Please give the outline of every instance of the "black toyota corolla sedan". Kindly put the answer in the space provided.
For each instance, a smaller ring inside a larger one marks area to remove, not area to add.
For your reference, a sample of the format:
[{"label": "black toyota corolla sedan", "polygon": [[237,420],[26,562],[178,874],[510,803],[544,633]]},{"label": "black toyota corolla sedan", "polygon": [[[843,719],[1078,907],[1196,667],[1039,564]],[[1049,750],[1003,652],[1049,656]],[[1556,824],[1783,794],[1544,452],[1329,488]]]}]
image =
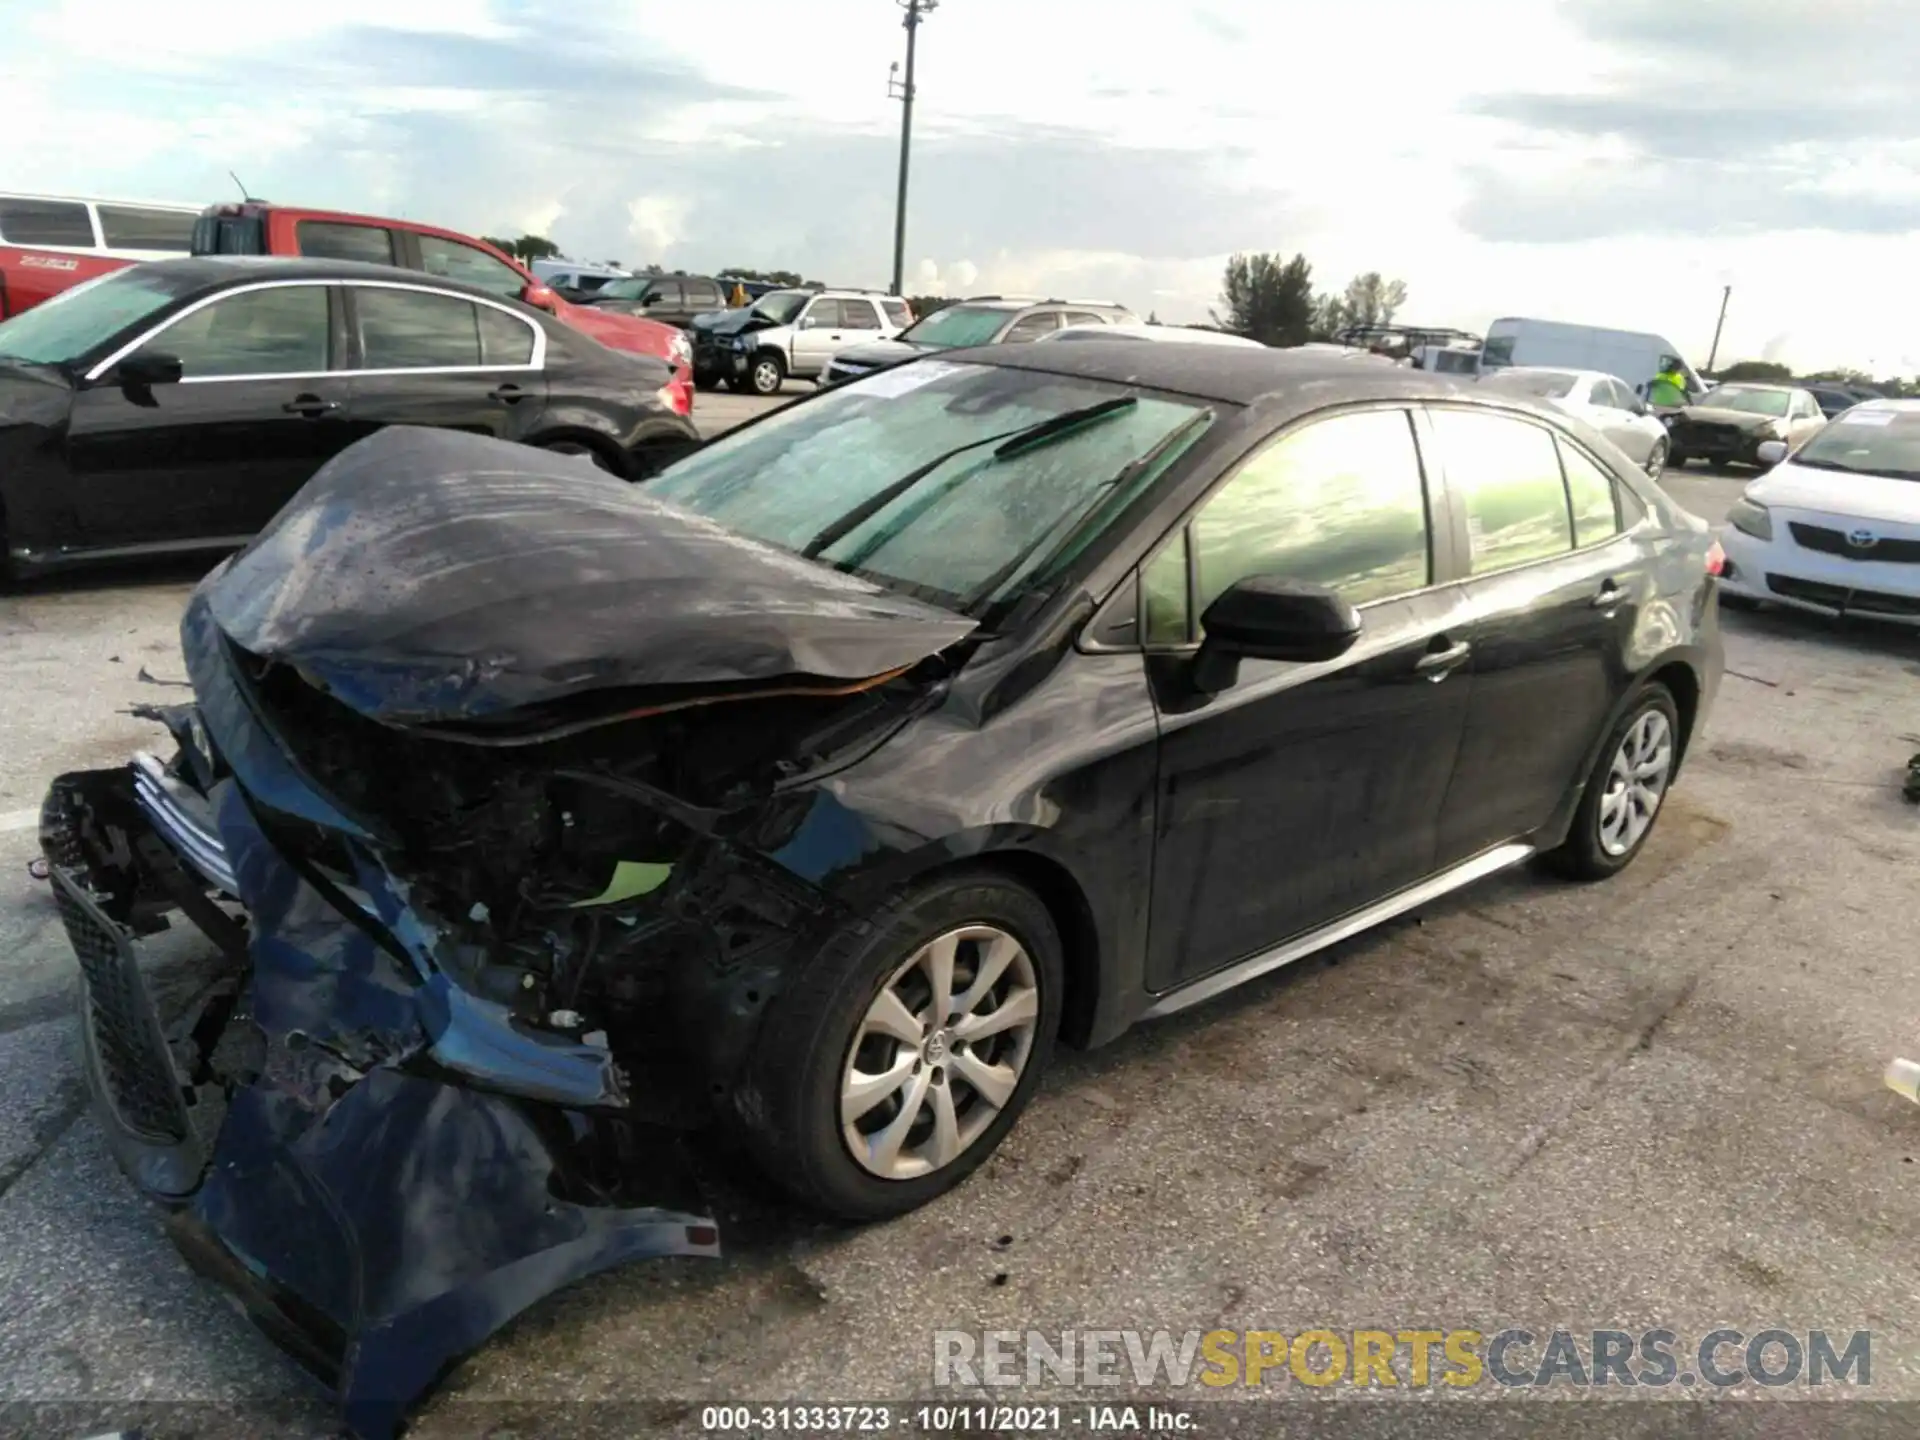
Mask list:
[{"label": "black toyota corolla sedan", "polygon": [[[1407,371],[1258,350],[1094,342],[957,351],[824,391],[732,432],[639,486],[604,485],[582,467],[477,437],[394,427],[344,452],[194,594],[181,631],[195,699],[164,714],[178,753],[59,777],[45,802],[42,841],[82,969],[87,1073],[109,1141],[135,1183],[175,1207],[174,1238],[326,1379],[363,1435],[383,1432],[448,1363],[542,1293],[636,1256],[714,1253],[719,1234],[674,1161],[676,1128],[729,1124],[780,1187],[834,1216],[875,1219],[923,1205],[977,1168],[1015,1124],[1059,1041],[1094,1046],[1534,856],[1572,878],[1604,879],[1639,856],[1715,695],[1721,670],[1713,538],[1596,432],[1526,401]],[[174,909],[201,924],[227,957],[213,989],[165,1041],[135,948]]]},{"label": "black toyota corolla sedan", "polygon": [[463,430],[579,454],[624,477],[647,473],[697,445],[697,433],[675,405],[666,364],[607,349],[539,312],[477,288],[384,266],[263,257],[206,257],[132,266],[70,290],[0,325],[0,576],[91,559],[179,550],[233,548],[259,529],[326,460],[382,426],[399,423]]}]

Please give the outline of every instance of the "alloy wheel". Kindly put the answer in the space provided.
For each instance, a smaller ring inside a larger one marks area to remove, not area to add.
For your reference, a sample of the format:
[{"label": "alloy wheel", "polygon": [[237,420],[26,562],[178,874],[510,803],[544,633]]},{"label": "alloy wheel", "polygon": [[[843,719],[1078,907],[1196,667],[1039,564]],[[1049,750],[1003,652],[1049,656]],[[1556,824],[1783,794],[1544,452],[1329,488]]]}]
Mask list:
[{"label": "alloy wheel", "polygon": [[918,948],[881,987],[855,1032],[844,1069],[839,1102],[843,1140],[856,1162],[871,1174],[890,1180],[909,1180],[945,1168],[980,1139],[1015,1094],[1032,1052],[1041,1010],[1036,966],[1024,945],[1006,930],[976,923],[948,931]]},{"label": "alloy wheel", "polygon": [[1598,809],[1599,840],[1603,852],[1616,858],[1632,851],[1644,839],[1663,800],[1672,769],[1674,750],[1672,729],[1664,713],[1650,707],[1627,729],[1614,753]]},{"label": "alloy wheel", "polygon": [[781,369],[775,361],[769,359],[756,362],[753,371],[753,389],[760,395],[771,395],[778,392],[782,383]]}]

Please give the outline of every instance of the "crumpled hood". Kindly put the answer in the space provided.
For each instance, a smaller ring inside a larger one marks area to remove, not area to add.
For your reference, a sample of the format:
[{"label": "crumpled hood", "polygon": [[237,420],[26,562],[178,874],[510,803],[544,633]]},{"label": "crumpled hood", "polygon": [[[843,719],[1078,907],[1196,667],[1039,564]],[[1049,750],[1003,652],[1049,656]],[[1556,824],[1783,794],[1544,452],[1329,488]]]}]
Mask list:
[{"label": "crumpled hood", "polygon": [[320,470],[245,550],[202,583],[219,629],[248,653],[293,665],[344,704],[386,723],[474,720],[595,690],[631,687],[736,687],[793,678],[866,679],[914,664],[970,634],[974,621],[744,537],[573,459],[502,441],[444,430],[392,426],[352,446]]},{"label": "crumpled hood", "polygon": [[1752,412],[1718,408],[1704,404],[1687,407],[1679,412],[1686,419],[1703,423],[1735,426],[1744,431],[1750,431],[1772,422],[1781,420],[1785,417],[1763,415]]}]

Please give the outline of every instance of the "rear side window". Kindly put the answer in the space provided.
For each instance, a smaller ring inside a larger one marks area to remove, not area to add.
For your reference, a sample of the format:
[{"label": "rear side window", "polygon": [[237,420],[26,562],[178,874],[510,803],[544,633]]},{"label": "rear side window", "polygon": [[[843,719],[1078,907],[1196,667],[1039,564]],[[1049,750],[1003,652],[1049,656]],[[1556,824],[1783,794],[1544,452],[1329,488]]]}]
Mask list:
[{"label": "rear side window", "polygon": [[140,348],[142,352],[174,356],[182,362],[184,379],[204,379],[325,373],[329,368],[329,311],[327,286],[294,284],[229,294],[177,320]]},{"label": "rear side window", "polygon": [[460,297],[381,287],[354,287],[362,349],[363,369],[410,369],[475,367],[481,363],[481,345],[475,304]]},{"label": "rear side window", "polygon": [[141,207],[102,204],[96,207],[104,242],[107,248],[169,252],[183,254],[191,253],[196,215],[192,213]]},{"label": "rear side window", "polygon": [[392,265],[395,261],[394,241],[391,231],[381,227],[331,222],[301,221],[296,224],[296,244],[302,256],[326,259],[367,262]]},{"label": "rear side window", "polygon": [[871,331],[879,330],[880,326],[877,312],[871,301],[844,298],[840,303],[843,317],[842,322],[844,328]]},{"label": "rear side window", "polygon": [[11,244],[93,248],[96,243],[92,222],[85,203],[13,197],[0,197],[0,240]]},{"label": "rear side window", "polygon": [[1108,317],[1094,312],[1069,310],[1065,314],[1065,324],[1070,325],[1097,324],[1106,324],[1111,323]]},{"label": "rear side window", "polygon": [[1572,518],[1575,545],[1581,547],[1604,541],[1621,529],[1617,483],[1599,465],[1577,448],[1563,440],[1557,440]]},{"label": "rear side window", "polygon": [[1574,544],[1567,495],[1554,436],[1544,428],[1502,415],[1437,409],[1430,414],[1445,459],[1449,486],[1461,496],[1467,512],[1472,574],[1485,574],[1569,551]]},{"label": "rear side window", "polygon": [[911,312],[903,300],[887,299],[881,302],[888,322],[895,327],[903,328],[912,323]]},{"label": "rear side window", "polygon": [[519,298],[526,286],[526,281],[516,269],[475,246],[438,236],[420,234],[417,238],[422,268],[429,274],[470,284],[506,298]]},{"label": "rear side window", "polygon": [[1060,317],[1058,312],[1045,311],[1033,313],[1023,317],[1012,326],[1003,337],[1003,343],[1021,343],[1030,342],[1060,327]]},{"label": "rear side window", "polygon": [[531,363],[535,340],[533,327],[526,321],[485,304],[474,306],[477,315],[482,363],[488,365],[523,365]]}]

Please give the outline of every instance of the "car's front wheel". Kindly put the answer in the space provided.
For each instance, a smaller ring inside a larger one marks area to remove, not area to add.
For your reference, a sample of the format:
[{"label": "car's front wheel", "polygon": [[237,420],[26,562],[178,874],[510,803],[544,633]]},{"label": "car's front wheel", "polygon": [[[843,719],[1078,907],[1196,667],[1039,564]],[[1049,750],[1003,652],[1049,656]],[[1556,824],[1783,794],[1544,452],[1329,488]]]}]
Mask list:
[{"label": "car's front wheel", "polygon": [[736,1104],[748,1146],[766,1175],[801,1200],[828,1214],[851,1220],[881,1219],[919,1207],[959,1183],[996,1149],[1031,1097],[1050,1057],[1060,1015],[1063,963],[1058,933],[1046,906],[1027,888],[992,873],[954,874],[898,895],[877,913],[842,927],[790,980],[770,1007]]},{"label": "car's front wheel", "polygon": [[753,394],[765,397],[779,394],[786,377],[786,365],[777,353],[766,352],[754,357],[748,376],[748,385]]},{"label": "car's front wheel", "polygon": [[1663,474],[1668,462],[1668,444],[1664,438],[1656,438],[1648,455],[1645,468],[1651,478],[1658,480]]},{"label": "car's front wheel", "polygon": [[1656,682],[1643,687],[1609,733],[1584,792],[1566,841],[1543,858],[1555,869],[1573,878],[1587,880],[1607,878],[1625,868],[1643,848],[1658,816],[1678,760],[1681,737],[1677,709],[1668,688]]}]

